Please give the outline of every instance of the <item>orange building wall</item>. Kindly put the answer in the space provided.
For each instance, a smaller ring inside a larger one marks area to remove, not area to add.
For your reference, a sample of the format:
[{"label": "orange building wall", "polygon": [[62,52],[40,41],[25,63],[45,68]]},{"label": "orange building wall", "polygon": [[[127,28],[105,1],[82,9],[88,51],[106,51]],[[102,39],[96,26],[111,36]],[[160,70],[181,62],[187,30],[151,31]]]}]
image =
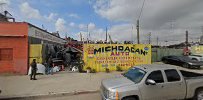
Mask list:
[{"label": "orange building wall", "polygon": [[28,24],[26,23],[13,23],[15,22],[9,23],[11,22],[7,23],[6,22],[4,23],[0,23],[0,48],[13,48],[13,60],[11,61],[0,61],[0,73],[14,73],[23,74],[27,74],[28,66]]}]

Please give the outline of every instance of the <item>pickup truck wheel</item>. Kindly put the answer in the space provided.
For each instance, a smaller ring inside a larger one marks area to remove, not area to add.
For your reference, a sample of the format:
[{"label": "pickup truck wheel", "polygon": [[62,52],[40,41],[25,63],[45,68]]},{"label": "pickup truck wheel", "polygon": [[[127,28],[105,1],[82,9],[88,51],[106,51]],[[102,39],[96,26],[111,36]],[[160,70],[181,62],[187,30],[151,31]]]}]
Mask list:
[{"label": "pickup truck wheel", "polygon": [[196,92],[194,100],[203,100],[203,89],[199,90]]},{"label": "pickup truck wheel", "polygon": [[121,100],[139,100],[133,97],[128,97]]}]

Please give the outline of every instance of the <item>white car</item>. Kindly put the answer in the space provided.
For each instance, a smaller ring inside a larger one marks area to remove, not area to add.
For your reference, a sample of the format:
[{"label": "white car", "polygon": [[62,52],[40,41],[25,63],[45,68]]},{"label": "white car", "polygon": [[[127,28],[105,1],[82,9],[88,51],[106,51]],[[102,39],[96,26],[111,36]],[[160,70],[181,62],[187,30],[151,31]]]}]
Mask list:
[{"label": "white car", "polygon": [[203,55],[189,55],[188,57],[192,59],[193,60],[199,61],[203,61]]}]

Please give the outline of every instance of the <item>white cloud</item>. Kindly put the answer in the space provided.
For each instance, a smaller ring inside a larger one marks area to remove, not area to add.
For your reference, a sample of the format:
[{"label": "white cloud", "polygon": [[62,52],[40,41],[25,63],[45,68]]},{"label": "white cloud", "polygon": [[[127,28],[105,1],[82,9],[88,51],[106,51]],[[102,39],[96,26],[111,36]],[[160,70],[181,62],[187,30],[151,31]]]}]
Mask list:
[{"label": "white cloud", "polygon": [[76,13],[72,13],[67,16],[74,18],[78,18],[76,19],[80,18],[79,15],[75,14]]},{"label": "white cloud", "polygon": [[85,31],[83,30],[87,30],[87,25],[83,24],[79,24],[79,29]]},{"label": "white cloud", "polygon": [[[1,3],[4,5],[9,5],[10,4],[10,0],[0,0],[0,4]],[[1,4],[1,6],[2,6],[2,5]]]},{"label": "white cloud", "polygon": [[0,13],[2,13],[4,11],[9,9],[10,1],[11,0],[0,0],[0,5],[1,3],[0,8]]},{"label": "white cloud", "polygon": [[78,26],[80,30],[85,31],[87,31],[87,27],[88,27],[88,31],[93,31],[96,27],[97,26],[93,23],[91,22],[88,24],[79,24],[79,26]]},{"label": "white cloud", "polygon": [[40,14],[39,10],[37,9],[32,8],[29,4],[28,2],[25,2],[20,5],[20,10],[23,15],[24,16],[29,19],[34,19],[32,18],[37,19],[41,19],[42,17]]},{"label": "white cloud", "polygon": [[[83,24],[79,24],[79,27],[82,31],[76,34],[78,38],[76,39],[80,40],[80,33],[81,33],[84,39],[87,40],[87,38],[91,40],[97,41],[99,40],[103,40],[103,42],[106,38],[106,30],[105,30],[101,28],[97,28],[95,24],[91,22],[88,24],[88,28],[89,32],[87,34],[87,25]],[[115,25],[111,27],[108,27],[108,34],[110,34],[113,41],[120,41],[131,40],[137,36],[132,36],[132,26],[131,24],[121,24],[119,25]],[[135,31],[135,30],[133,31],[134,33]],[[107,37],[109,38],[109,36]],[[109,39],[107,40],[109,41]]]},{"label": "white cloud", "polygon": [[10,0],[0,0],[0,3],[3,3],[10,4]]},{"label": "white cloud", "polygon": [[49,16],[44,16],[45,19],[49,21],[54,21],[56,18],[58,14],[54,13],[50,13]]},{"label": "white cloud", "polygon": [[[203,1],[201,0],[150,0],[146,0],[142,15],[140,21],[140,33],[142,41],[146,41],[148,37],[147,36],[148,32],[153,32],[152,36],[155,42],[156,41],[155,37],[159,37],[159,39],[163,42],[166,40],[173,42],[175,41],[178,42],[183,42],[185,37],[185,31],[189,29],[190,35],[192,38],[199,37],[201,32],[201,26],[203,26],[203,18],[202,20],[203,14],[202,10],[203,8]],[[94,11],[102,17],[108,19],[109,21],[122,22],[123,22],[136,25],[136,21],[138,18],[141,8],[143,1],[144,0],[97,0],[97,1],[93,3]],[[117,32],[120,36],[117,37],[118,40],[122,40],[127,39],[129,40],[129,36],[124,36],[124,38],[122,34],[119,34],[119,30],[123,32],[119,26],[123,26],[121,25],[115,25],[114,27],[113,25],[111,30]],[[125,26],[125,28],[126,32],[130,30],[130,26]]]},{"label": "white cloud", "polygon": [[80,40],[80,34],[82,34],[82,36],[83,40],[87,40],[87,38],[90,40],[98,41],[101,40],[105,40],[105,31],[101,28],[97,29],[95,29],[90,32],[85,31],[81,31],[77,33],[76,34],[76,39],[79,40]]},{"label": "white cloud", "polygon": [[88,24],[88,28],[90,32],[91,31],[95,29],[96,28],[95,24],[91,22],[91,23]]},{"label": "white cloud", "polygon": [[76,23],[72,22],[68,24],[70,25],[68,26],[74,27],[76,25],[74,24]]},{"label": "white cloud", "polygon": [[62,34],[61,35],[62,37],[66,36],[63,34],[68,32],[68,28],[66,26],[66,21],[64,19],[60,18],[58,18],[55,24],[56,31],[60,31],[58,32]]}]

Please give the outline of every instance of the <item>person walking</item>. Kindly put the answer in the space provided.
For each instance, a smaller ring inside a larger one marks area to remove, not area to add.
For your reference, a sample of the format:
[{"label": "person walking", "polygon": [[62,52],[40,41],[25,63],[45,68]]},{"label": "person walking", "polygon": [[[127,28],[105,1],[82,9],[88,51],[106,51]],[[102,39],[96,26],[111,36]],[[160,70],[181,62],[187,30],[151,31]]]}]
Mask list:
[{"label": "person walking", "polygon": [[33,59],[32,63],[31,64],[31,71],[30,80],[37,80],[36,77],[37,66],[36,59]]}]

